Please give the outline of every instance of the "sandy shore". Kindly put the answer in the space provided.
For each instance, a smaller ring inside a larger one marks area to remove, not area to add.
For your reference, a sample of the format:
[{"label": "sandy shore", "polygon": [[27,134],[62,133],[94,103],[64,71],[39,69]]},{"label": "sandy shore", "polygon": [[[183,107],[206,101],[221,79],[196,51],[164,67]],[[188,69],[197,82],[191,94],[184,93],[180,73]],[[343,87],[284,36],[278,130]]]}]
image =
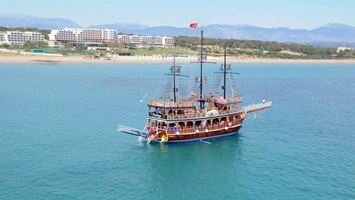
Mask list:
[{"label": "sandy shore", "polygon": [[[13,55],[0,55],[0,63],[16,63],[20,64],[25,63],[80,63],[84,64],[97,63],[155,63],[172,63],[174,59],[170,58],[165,58],[158,56],[136,56],[122,57],[106,59],[102,58],[98,59],[89,58],[84,56],[54,56],[32,55],[21,55],[15,54]],[[229,57],[228,60],[229,63],[256,63],[295,64],[313,64],[355,64],[355,59],[341,60],[325,60],[287,59],[276,59],[254,58],[247,58]],[[180,57],[175,59],[177,63],[187,63],[196,61],[198,59],[195,57]],[[224,59],[221,57],[210,57],[207,61],[222,63]]]}]

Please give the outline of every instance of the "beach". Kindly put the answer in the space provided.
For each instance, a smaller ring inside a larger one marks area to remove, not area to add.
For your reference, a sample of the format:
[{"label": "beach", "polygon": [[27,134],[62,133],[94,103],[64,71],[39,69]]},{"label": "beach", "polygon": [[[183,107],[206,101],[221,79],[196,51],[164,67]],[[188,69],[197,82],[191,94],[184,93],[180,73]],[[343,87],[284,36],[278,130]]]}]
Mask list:
[{"label": "beach", "polygon": [[[125,56],[106,58],[95,58],[91,56],[67,56],[55,55],[55,56],[43,54],[31,55],[7,54],[0,54],[0,63],[15,63],[19,64],[34,63],[80,63],[86,64],[95,63],[158,63],[173,63],[173,57],[153,56]],[[291,59],[263,58],[239,57],[228,57],[227,59],[228,63],[254,63],[289,64],[355,64],[355,59]],[[186,63],[193,62],[197,61],[197,58],[193,56],[186,57],[176,57],[176,63]],[[222,63],[224,58],[220,57],[208,57],[208,62],[213,62]]]}]

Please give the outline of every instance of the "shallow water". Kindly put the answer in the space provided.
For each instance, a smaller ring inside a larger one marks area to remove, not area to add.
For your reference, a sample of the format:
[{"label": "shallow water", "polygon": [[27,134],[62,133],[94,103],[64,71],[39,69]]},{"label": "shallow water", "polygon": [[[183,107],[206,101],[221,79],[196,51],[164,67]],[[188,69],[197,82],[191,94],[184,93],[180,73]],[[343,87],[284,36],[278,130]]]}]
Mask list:
[{"label": "shallow water", "polygon": [[[355,65],[246,64],[234,65],[240,74],[237,78],[238,88],[246,103],[259,102],[265,98],[273,101],[273,108],[266,111],[253,120],[252,116],[248,118],[237,136],[205,143],[195,143],[164,145],[148,145],[132,136],[118,134],[116,130],[118,122],[139,128],[144,127],[147,110],[146,103],[138,102],[148,90],[148,98],[161,96],[160,85],[169,66],[153,64],[104,64],[80,65],[68,64],[52,65],[30,64],[23,65],[11,64],[0,64],[0,199],[213,199],[355,199],[355,135]],[[184,70],[192,76],[191,70]],[[185,68],[192,68],[189,63]]]}]

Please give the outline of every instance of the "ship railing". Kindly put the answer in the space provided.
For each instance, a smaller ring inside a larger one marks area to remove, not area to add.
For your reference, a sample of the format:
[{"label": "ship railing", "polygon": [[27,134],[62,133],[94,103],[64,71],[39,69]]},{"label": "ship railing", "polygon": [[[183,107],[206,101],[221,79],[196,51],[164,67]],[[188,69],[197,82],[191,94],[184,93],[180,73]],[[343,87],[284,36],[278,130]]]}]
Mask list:
[{"label": "ship railing", "polygon": [[242,111],[241,109],[232,109],[230,110],[225,110],[219,111],[219,114],[222,115],[231,114],[238,113]]},{"label": "ship railing", "polygon": [[271,107],[272,103],[270,100],[269,102],[265,102],[257,104],[252,104],[242,107],[242,111],[243,110],[248,113],[257,111],[266,109]]},{"label": "ship railing", "polygon": [[154,99],[149,101],[149,105],[153,106],[162,107],[192,107],[193,103],[193,101],[185,101],[173,102],[169,100],[158,100]]},{"label": "ship railing", "polygon": [[216,124],[201,126],[192,127],[186,128],[174,127],[162,129],[160,130],[164,130],[167,131],[168,134],[177,134],[175,135],[184,134],[188,134],[202,132],[206,132],[221,129],[227,129],[227,131],[229,127],[235,126],[241,124],[241,121],[239,120],[237,121],[228,123],[220,124],[221,125]]},{"label": "ship railing", "polygon": [[[180,120],[194,118],[205,118],[206,116],[206,112],[202,112],[200,113],[195,113],[193,114],[191,113],[179,115],[168,115],[167,118],[169,120]],[[213,117],[217,116],[221,116],[224,115],[237,113],[243,111],[239,109],[231,109],[233,110],[224,111],[220,111],[218,115],[214,115]]]},{"label": "ship railing", "polygon": [[224,99],[225,98],[213,98],[212,101],[220,104],[229,104],[238,103],[242,102],[242,97],[240,96],[236,97],[228,97]]}]

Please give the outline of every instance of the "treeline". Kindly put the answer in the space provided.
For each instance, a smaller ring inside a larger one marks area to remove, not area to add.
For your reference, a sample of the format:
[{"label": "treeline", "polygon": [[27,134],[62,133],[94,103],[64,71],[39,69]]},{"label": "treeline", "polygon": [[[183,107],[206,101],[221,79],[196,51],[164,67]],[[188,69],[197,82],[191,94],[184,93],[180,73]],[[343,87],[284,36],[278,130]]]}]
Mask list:
[{"label": "treeline", "polygon": [[48,34],[52,31],[50,30],[45,30],[34,28],[9,28],[0,26],[0,32],[9,31],[14,31],[27,32],[25,31],[32,32],[39,32],[43,34],[46,40],[47,39],[48,41]]},{"label": "treeline", "polygon": [[[228,47],[228,55],[233,55],[254,57],[271,58],[285,58],[296,59],[300,58],[305,59],[325,59],[348,58],[355,58],[355,51],[351,50],[342,51],[338,53],[336,48],[322,48],[309,45],[289,43],[270,42],[264,41],[246,40],[228,39],[224,39],[204,38],[204,42],[205,46],[204,50],[210,54],[214,54],[218,55],[223,53],[223,47],[226,43]],[[197,46],[200,42],[200,38],[196,37],[189,37],[181,36],[175,38],[176,45],[181,47],[188,48],[192,50],[198,50],[198,46]]]},{"label": "treeline", "polygon": [[[204,50],[210,55],[222,56],[223,52],[223,47],[226,43],[228,46],[228,55],[251,57],[268,58],[302,59],[344,59],[355,58],[355,50],[348,50],[337,52],[337,48],[325,48],[308,45],[289,43],[270,42],[264,41],[249,40],[227,39],[204,38]],[[198,51],[200,41],[200,37],[194,37],[180,36],[174,38],[177,46],[180,47],[181,52],[176,53],[191,54]],[[35,28],[9,28],[0,26],[0,32],[9,31],[23,31],[38,32],[42,33],[47,41],[50,30],[42,30]],[[24,49],[45,48],[46,46],[46,42],[26,42]],[[135,44],[113,44],[101,44],[104,46],[108,46],[114,49],[121,49],[126,48],[135,50]],[[76,45],[72,47],[78,50],[84,50],[87,48]]]}]

